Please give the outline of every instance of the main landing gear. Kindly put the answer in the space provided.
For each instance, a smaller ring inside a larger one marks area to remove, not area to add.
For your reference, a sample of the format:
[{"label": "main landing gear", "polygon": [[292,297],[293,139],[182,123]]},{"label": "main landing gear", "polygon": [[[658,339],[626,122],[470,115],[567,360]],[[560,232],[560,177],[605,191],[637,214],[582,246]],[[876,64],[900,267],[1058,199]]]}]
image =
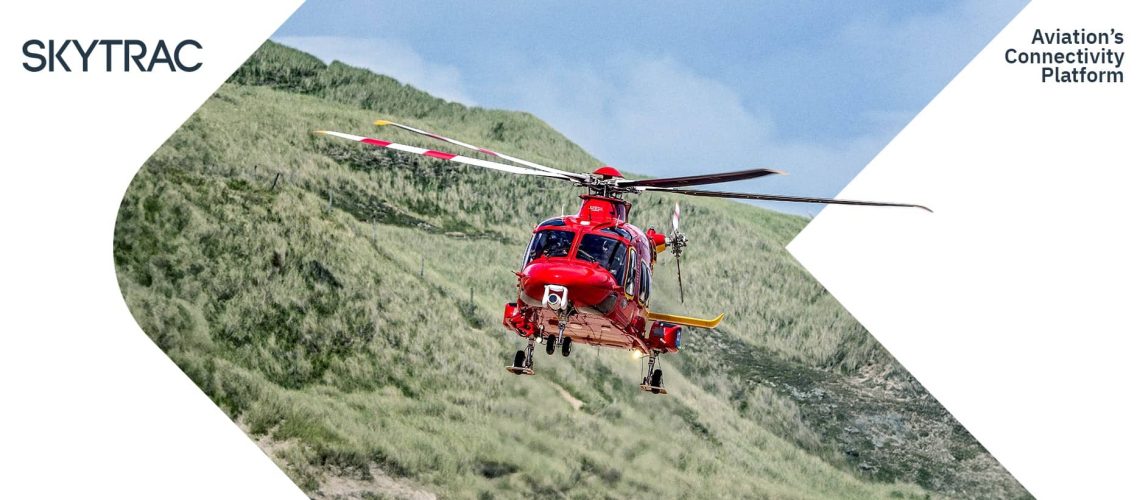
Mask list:
[{"label": "main landing gear", "polygon": [[527,345],[525,349],[517,351],[514,357],[512,366],[506,368],[508,371],[517,375],[534,375],[533,364],[533,356],[536,336],[532,336],[527,339]]},{"label": "main landing gear", "polygon": [[662,378],[662,369],[654,369],[659,352],[657,351],[652,351],[649,356],[647,373],[640,387],[643,391],[647,391],[656,394],[668,394],[667,390],[663,387]]}]

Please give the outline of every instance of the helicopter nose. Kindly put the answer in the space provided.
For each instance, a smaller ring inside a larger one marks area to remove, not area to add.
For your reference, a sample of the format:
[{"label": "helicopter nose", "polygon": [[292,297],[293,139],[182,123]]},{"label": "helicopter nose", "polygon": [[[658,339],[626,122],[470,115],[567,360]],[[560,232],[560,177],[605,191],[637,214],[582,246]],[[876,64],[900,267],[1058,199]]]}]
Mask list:
[{"label": "helicopter nose", "polygon": [[579,261],[565,260],[544,260],[529,264],[521,273],[521,283],[524,293],[536,301],[542,302],[544,298],[544,291],[549,284],[567,288],[567,297],[570,303],[593,306],[603,301],[616,287],[614,280],[608,272],[596,266]]}]

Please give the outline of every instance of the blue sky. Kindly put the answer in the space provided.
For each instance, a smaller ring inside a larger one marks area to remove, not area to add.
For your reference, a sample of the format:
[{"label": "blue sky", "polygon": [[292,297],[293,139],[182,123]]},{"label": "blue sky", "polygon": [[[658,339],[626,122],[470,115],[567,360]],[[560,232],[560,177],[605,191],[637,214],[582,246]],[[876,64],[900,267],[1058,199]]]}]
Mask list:
[{"label": "blue sky", "polygon": [[[560,2],[546,1],[410,2],[309,0],[271,38],[330,61],[335,59],[386,74],[446,99],[486,107],[528,111],[549,123],[601,160],[622,169],[652,175],[680,175],[764,166],[785,170],[791,175],[714,187],[718,189],[832,197],[882,149],[1025,4],[1025,0],[967,1],[797,2],[724,2],[699,8],[695,2]],[[793,204],[772,207],[792,213],[815,213],[818,206]]]}]

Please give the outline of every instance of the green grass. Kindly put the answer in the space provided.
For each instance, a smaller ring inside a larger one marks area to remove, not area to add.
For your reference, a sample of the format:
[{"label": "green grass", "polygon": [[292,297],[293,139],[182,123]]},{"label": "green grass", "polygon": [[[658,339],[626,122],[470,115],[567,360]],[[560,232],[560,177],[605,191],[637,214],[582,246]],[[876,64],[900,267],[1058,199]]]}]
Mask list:
[{"label": "green grass", "polygon": [[[378,117],[391,118],[572,171],[590,171],[600,163],[532,115],[449,104],[393,80],[268,43],[155,153],[139,172],[124,197],[116,228],[114,257],[124,298],[141,327],[225,411],[272,447],[271,455],[308,493],[319,496],[334,477],[368,482],[381,473],[446,497],[644,497],[917,498],[957,491],[940,483],[918,486],[922,469],[903,458],[883,458],[896,473],[871,475],[843,456],[841,444],[814,415],[816,408],[771,383],[778,375],[750,371],[750,365],[772,359],[804,389],[817,382],[836,385],[873,367],[887,379],[907,379],[905,371],[782,249],[807,220],[722,200],[681,200],[691,243],[685,258],[686,305],[679,305],[670,256],[655,277],[653,309],[701,315],[727,312],[723,327],[713,332],[686,332],[697,349],[664,359],[669,397],[654,397],[637,390],[640,365],[626,353],[579,347],[570,358],[539,356],[536,377],[514,377],[502,368],[522,342],[499,325],[503,303],[511,300],[519,258],[535,221],[576,207],[576,190],[545,181],[459,167],[314,135],[313,130],[330,129],[439,148],[412,134],[369,125]],[[636,198],[631,221],[644,227],[666,223],[674,198],[644,195]],[[995,463],[998,478],[975,486],[967,495],[984,496],[1008,477]],[[558,387],[585,403],[579,412],[562,398]],[[730,358],[707,342],[717,339],[735,347]],[[959,449],[985,454],[966,434]],[[936,404],[929,418],[949,418]],[[908,396],[926,395],[916,383]]]}]

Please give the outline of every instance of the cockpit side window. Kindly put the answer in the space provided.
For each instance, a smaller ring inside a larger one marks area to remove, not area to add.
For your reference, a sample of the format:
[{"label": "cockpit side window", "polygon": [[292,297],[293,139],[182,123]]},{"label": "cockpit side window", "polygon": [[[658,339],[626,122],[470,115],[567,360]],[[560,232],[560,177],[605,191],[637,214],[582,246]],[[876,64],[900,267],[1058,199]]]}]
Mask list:
[{"label": "cockpit side window", "polygon": [[628,265],[626,258],[628,252],[625,245],[621,244],[615,253],[608,269],[615,279],[615,283],[620,283],[625,276]]},{"label": "cockpit side window", "polygon": [[528,264],[535,259],[543,256],[548,257],[564,257],[568,255],[575,236],[574,232],[555,230],[542,230],[535,234],[524,258],[524,266]]}]

